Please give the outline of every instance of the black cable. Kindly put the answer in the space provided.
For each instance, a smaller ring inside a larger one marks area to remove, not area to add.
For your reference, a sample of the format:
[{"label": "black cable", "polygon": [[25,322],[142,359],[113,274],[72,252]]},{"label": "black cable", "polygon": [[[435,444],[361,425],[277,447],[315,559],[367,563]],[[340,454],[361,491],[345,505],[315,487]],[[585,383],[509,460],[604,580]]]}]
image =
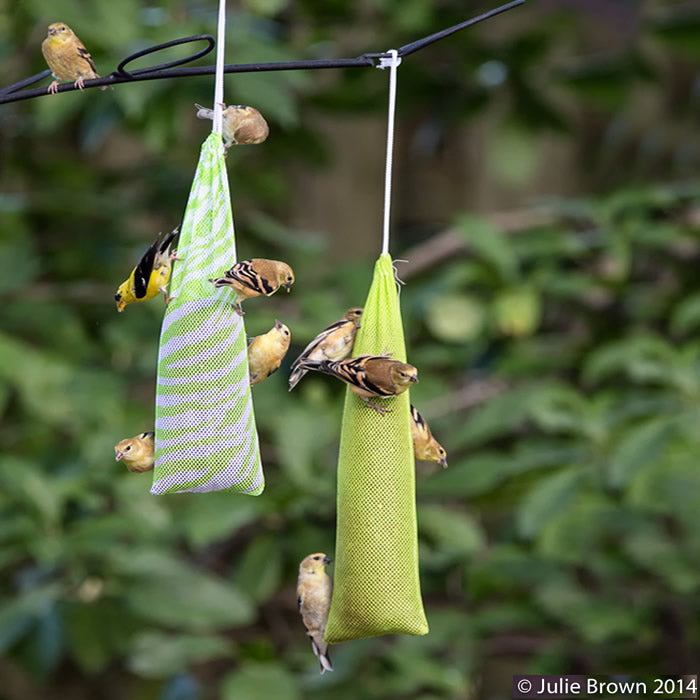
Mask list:
[{"label": "black cable", "polygon": [[[121,60],[116,70],[109,75],[85,82],[84,89],[128,82],[208,75],[215,74],[215,66],[175,68],[200,58],[209,53],[215,45],[215,39],[207,33],[169,41],[134,53]],[[364,54],[355,58],[328,59],[244,64],[228,64],[224,66],[224,73],[264,72],[289,70],[376,67],[378,59],[391,57],[387,52]],[[527,0],[513,0],[508,3],[466,21],[417,40],[398,49],[397,54],[401,57],[411,54],[460,30],[471,26],[523,4]],[[207,46],[188,57],[153,66],[127,71],[125,66],[139,58],[174,46],[198,41],[207,41]],[[24,89],[50,75],[50,71],[46,70],[0,90],[0,104],[25,100],[49,94],[47,87]],[[58,92],[66,92],[78,89],[73,83],[65,82],[58,86]]]}]

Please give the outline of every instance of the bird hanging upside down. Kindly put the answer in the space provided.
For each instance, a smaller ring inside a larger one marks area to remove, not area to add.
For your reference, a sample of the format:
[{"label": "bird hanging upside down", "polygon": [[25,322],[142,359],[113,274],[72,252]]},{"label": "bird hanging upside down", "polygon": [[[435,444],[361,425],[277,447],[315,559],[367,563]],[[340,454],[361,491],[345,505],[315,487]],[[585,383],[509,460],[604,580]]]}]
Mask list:
[{"label": "bird hanging upside down", "polygon": [[176,257],[176,251],[170,251],[170,245],[180,229],[176,228],[168,234],[159,233],[155,241],[151,244],[129,276],[119,287],[115,295],[117,310],[121,313],[127,304],[145,301],[154,297],[161,293],[165,296],[166,306],[172,300],[167,291],[167,287],[171,274],[173,261],[183,259]]},{"label": "bird hanging upside down", "polygon": [[[243,145],[258,144],[266,140],[269,134],[269,128],[267,122],[259,111],[253,107],[245,105],[235,105],[227,106],[222,103],[222,136],[226,153],[231,145]],[[214,110],[195,104],[198,109],[196,116],[201,119],[214,119]]]},{"label": "bird hanging upside down", "polygon": [[299,567],[297,587],[298,606],[304,625],[311,640],[313,650],[319,661],[321,675],[326,671],[334,671],[328,652],[328,643],[324,641],[324,637],[331,601],[333,584],[331,579],[325,571],[325,566],[333,561],[322,552],[309,555],[303,559]]}]

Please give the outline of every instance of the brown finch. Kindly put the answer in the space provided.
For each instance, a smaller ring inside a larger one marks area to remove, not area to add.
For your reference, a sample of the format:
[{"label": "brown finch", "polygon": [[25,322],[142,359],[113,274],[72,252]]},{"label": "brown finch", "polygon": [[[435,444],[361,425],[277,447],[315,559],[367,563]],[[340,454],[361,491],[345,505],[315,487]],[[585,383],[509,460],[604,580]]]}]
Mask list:
[{"label": "brown finch", "polygon": [[250,380],[251,386],[263,381],[278,369],[288,350],[292,338],[288,327],[276,319],[274,326],[267,333],[251,338],[248,348],[248,357]]},{"label": "brown finch", "polygon": [[417,369],[412,365],[392,359],[387,355],[371,355],[366,354],[339,361],[322,360],[318,361],[307,360],[299,364],[302,369],[312,369],[335,377],[347,383],[352,391],[381,415],[392,410],[369,401],[373,397],[391,397],[402,393],[409,387],[411,383],[418,382]]},{"label": "brown finch", "polygon": [[297,587],[298,604],[303,623],[311,640],[313,650],[319,661],[321,675],[326,671],[334,671],[328,652],[328,644],[323,640],[332,596],[332,581],[325,571],[325,566],[332,560],[323,553],[308,554],[300,563]]},{"label": "brown finch", "polygon": [[153,470],[154,466],[154,432],[145,432],[137,436],[122,440],[115,445],[115,457],[116,461],[123,461],[129,471],[142,473]]},{"label": "brown finch", "polygon": [[[227,107],[222,103],[223,110],[222,115],[222,135],[226,152],[231,145],[238,145],[259,144],[267,139],[269,132],[269,128],[267,122],[259,111],[252,107],[244,105],[232,105]],[[196,116],[201,119],[214,119],[214,110],[195,104],[198,109]]]},{"label": "brown finch", "polygon": [[338,361],[346,358],[351,354],[356,334],[360,326],[360,320],[363,309],[359,307],[353,307],[348,310],[341,319],[331,324],[317,335],[305,348],[292,364],[289,380],[289,390],[292,390],[308,371],[300,366],[302,362],[309,360],[327,360]]},{"label": "brown finch", "polygon": [[411,405],[411,423],[414,451],[414,455],[416,459],[432,462],[436,462],[444,468],[448,466],[447,462],[446,451],[434,437],[427,423],[415,407]]},{"label": "brown finch", "polygon": [[233,288],[236,294],[235,308],[240,315],[244,313],[241,307],[240,301],[261,295],[272,296],[282,285],[289,292],[290,288],[295,281],[294,274],[290,266],[280,261],[258,258],[252,258],[236,263],[232,268],[225,272],[223,277],[208,279],[216,287],[228,286]]},{"label": "brown finch", "polygon": [[[48,33],[41,46],[44,57],[55,79],[48,88],[48,93],[55,94],[58,89],[59,81],[74,81],[75,86],[82,90],[84,85],[84,80],[99,78],[93,59],[85,47],[68,25],[59,22],[49,25]],[[108,86],[101,86],[102,91]]]}]

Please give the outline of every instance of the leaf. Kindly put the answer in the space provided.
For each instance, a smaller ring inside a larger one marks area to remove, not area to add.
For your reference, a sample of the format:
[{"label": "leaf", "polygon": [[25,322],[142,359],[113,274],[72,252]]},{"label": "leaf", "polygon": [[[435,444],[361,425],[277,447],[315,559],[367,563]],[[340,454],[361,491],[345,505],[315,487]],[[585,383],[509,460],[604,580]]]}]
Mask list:
[{"label": "leaf", "polygon": [[221,637],[212,635],[190,635],[158,632],[153,631],[140,633],[132,642],[132,650],[127,660],[127,664],[133,673],[146,678],[160,678],[179,673],[195,664],[223,658],[231,658],[234,648],[231,642]]},{"label": "leaf", "polygon": [[57,583],[52,583],[17,594],[0,606],[0,651],[5,651],[21,637],[38,618],[41,614],[52,606],[59,596],[61,586]]},{"label": "leaf", "polygon": [[689,296],[684,299],[677,305],[673,311],[670,322],[670,328],[674,334],[686,334],[697,329],[700,325],[700,294],[695,293]]},{"label": "leaf", "polygon": [[442,552],[464,558],[469,558],[485,547],[485,534],[474,518],[465,513],[444,506],[430,505],[423,504],[418,507],[418,523],[420,536],[432,541],[437,549]]},{"label": "leaf", "polygon": [[474,251],[475,255],[491,265],[498,273],[504,282],[513,282],[517,279],[519,263],[510,242],[504,233],[485,218],[472,215],[462,215],[455,222],[455,229],[461,233],[469,248]]},{"label": "leaf", "polygon": [[127,602],[131,610],[148,620],[192,631],[206,631],[245,625],[254,620],[255,612],[249,598],[234,585],[200,570],[173,556],[150,550],[118,552],[114,558],[117,570],[129,579],[129,594]]},{"label": "leaf", "polygon": [[255,698],[255,700],[298,700],[303,696],[296,677],[287,670],[281,663],[260,663],[249,661],[239,670],[233,671],[225,676],[221,685],[219,697],[223,700],[238,700],[242,698]]},{"label": "leaf", "polygon": [[617,445],[608,461],[606,471],[608,484],[614,488],[622,488],[642,469],[648,465],[657,461],[663,453],[669,441],[675,435],[677,424],[675,418],[664,418],[648,421],[639,426],[627,431]]},{"label": "leaf", "polygon": [[571,467],[556,472],[540,480],[535,487],[528,492],[516,515],[516,520],[518,532],[522,537],[529,539],[535,537],[551,518],[566,509],[581,488],[583,481],[583,471],[579,468]]},{"label": "leaf", "polygon": [[237,586],[253,600],[259,603],[265,601],[270,598],[280,585],[282,576],[282,560],[278,537],[271,534],[260,534],[252,540],[235,569],[234,580]]},{"label": "leaf", "polygon": [[448,343],[465,343],[479,336],[484,324],[484,307],[477,299],[469,295],[457,293],[445,293],[431,299],[426,312],[426,323],[430,331],[438,340]]}]

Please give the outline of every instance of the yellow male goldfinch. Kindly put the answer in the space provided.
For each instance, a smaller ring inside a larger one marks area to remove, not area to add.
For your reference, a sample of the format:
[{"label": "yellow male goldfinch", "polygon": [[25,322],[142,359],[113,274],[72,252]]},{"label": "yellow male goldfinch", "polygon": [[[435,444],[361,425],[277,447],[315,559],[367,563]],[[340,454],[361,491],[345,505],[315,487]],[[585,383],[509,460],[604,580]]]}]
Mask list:
[{"label": "yellow male goldfinch", "polygon": [[129,471],[142,473],[153,470],[154,466],[154,432],[145,432],[137,436],[122,440],[115,445],[115,457],[116,461],[123,461]]},{"label": "yellow male goldfinch", "polygon": [[[231,145],[245,145],[262,143],[269,136],[269,127],[261,113],[255,108],[245,105],[232,105],[227,107],[222,103],[223,110],[222,115],[222,136],[224,140],[224,145],[226,152]],[[196,116],[201,119],[214,119],[214,110],[195,104],[198,109]]]},{"label": "yellow male goldfinch", "polygon": [[236,294],[235,308],[240,315],[244,314],[239,301],[262,295],[271,296],[283,285],[288,293],[295,280],[294,274],[290,266],[280,261],[258,258],[252,258],[237,263],[229,270],[225,272],[223,277],[208,279],[216,287],[229,286],[233,288]]},{"label": "yellow male goldfinch", "polygon": [[[55,79],[48,88],[48,93],[55,94],[58,89],[59,81],[74,81],[74,85],[82,90],[84,86],[84,80],[99,78],[93,59],[85,47],[68,25],[59,22],[49,25],[48,33],[41,46],[44,57]],[[101,86],[102,91],[108,86]]]},{"label": "yellow male goldfinch", "polygon": [[333,671],[333,667],[328,653],[328,644],[323,640],[331,602],[333,584],[331,579],[325,571],[325,566],[333,561],[323,553],[315,553],[305,557],[300,564],[297,587],[298,604],[303,623],[311,640],[312,648],[320,663],[320,673],[323,674],[326,670]]},{"label": "yellow male goldfinch", "polygon": [[411,404],[411,418],[414,455],[416,459],[432,462],[436,462],[444,468],[448,466],[447,462],[446,451],[434,437],[428,425],[422,416],[415,407]]},{"label": "yellow male goldfinch", "polygon": [[301,363],[307,360],[326,360],[338,361],[346,358],[351,354],[356,334],[360,326],[360,319],[362,315],[363,309],[359,307],[353,307],[348,310],[341,319],[330,325],[318,334],[305,348],[292,364],[289,380],[290,392],[309,370],[300,367]]},{"label": "yellow male goldfinch", "polygon": [[291,337],[289,328],[276,319],[275,324],[267,333],[251,338],[248,347],[248,357],[250,380],[251,386],[262,382],[279,368],[289,348]]},{"label": "yellow male goldfinch", "polygon": [[392,410],[369,401],[370,397],[389,397],[398,395],[407,390],[411,383],[418,382],[417,369],[412,365],[392,359],[387,354],[375,355],[363,354],[356,357],[337,361],[324,360],[318,361],[308,360],[299,364],[302,369],[312,369],[338,378],[350,385],[350,390],[357,395],[380,414],[384,414]]},{"label": "yellow male goldfinch", "polygon": [[116,306],[119,312],[123,311],[127,304],[145,301],[154,297],[161,293],[165,296],[166,306],[172,299],[167,292],[167,285],[170,279],[173,260],[182,260],[176,257],[176,251],[170,251],[170,245],[180,229],[176,228],[168,234],[159,233],[156,239],[147,250],[128,278],[119,287],[115,295]]}]

